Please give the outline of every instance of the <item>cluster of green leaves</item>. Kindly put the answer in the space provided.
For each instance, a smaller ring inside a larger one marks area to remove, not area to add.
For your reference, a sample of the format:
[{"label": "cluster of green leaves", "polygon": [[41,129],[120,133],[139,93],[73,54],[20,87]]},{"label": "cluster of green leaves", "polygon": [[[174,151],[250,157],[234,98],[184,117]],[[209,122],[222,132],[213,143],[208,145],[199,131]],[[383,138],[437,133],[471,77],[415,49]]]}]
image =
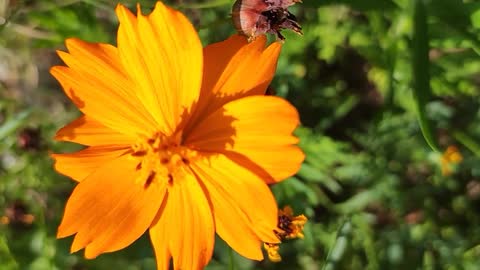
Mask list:
[{"label": "cluster of green leaves", "polygon": [[[472,0],[307,0],[290,8],[303,26],[303,37],[288,31],[272,87],[278,95],[288,98],[300,112],[302,126],[296,131],[307,159],[296,176],[272,187],[280,206],[291,205],[298,214],[303,213],[310,218],[305,228],[305,239],[287,242],[281,245],[282,263],[252,262],[231,253],[226,245],[218,239],[210,269],[260,269],[477,269],[480,258],[480,172],[478,168],[480,152],[479,100],[480,80],[480,3]],[[65,38],[76,37],[86,40],[115,43],[116,22],[113,2],[105,0],[31,1],[0,1],[0,268],[5,270],[22,269],[155,269],[153,255],[146,236],[125,250],[87,261],[80,254],[68,254],[71,239],[55,240],[55,232],[73,183],[54,172],[48,153],[72,151],[74,146],[56,143],[50,139],[55,130],[75,117],[77,111],[66,99],[48,73],[49,66],[59,62],[53,51],[61,48]],[[233,0],[185,0],[167,2],[184,11],[196,26],[204,44],[222,40],[235,32],[229,17]],[[441,153],[450,145],[457,145],[464,158],[451,175],[441,175]],[[153,7],[155,0],[139,1],[145,13]],[[122,1],[134,10],[136,1]],[[21,217],[33,215],[33,222]]]}]

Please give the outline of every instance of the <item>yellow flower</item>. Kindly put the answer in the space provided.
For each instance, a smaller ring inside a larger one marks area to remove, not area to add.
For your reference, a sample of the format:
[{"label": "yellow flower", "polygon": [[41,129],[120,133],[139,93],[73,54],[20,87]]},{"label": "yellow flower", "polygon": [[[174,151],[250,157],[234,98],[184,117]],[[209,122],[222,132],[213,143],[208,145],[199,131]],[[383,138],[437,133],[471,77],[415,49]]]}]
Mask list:
[{"label": "yellow flower", "polygon": [[447,148],[441,157],[441,169],[442,175],[447,176],[452,174],[452,166],[459,163],[463,160],[463,158],[457,147],[452,145],[452,146],[447,147]]},{"label": "yellow flower", "polygon": [[303,215],[294,216],[292,208],[289,206],[285,206],[283,210],[280,209],[278,215],[278,220],[277,229],[274,231],[276,235],[280,242],[274,243],[264,243],[264,248],[267,252],[269,259],[273,262],[277,262],[281,261],[281,257],[279,253],[280,243],[286,240],[291,239],[299,238],[303,239],[304,237],[303,231],[305,223],[308,221],[307,217]]},{"label": "yellow flower", "polygon": [[281,98],[263,95],[274,74],[281,44],[277,42],[265,47],[266,39],[262,37],[249,44],[243,36],[233,36],[227,40],[203,48],[193,27],[183,14],[158,3],[150,15],[142,15],[139,8],[136,16],[120,4],[115,10],[120,23],[117,39],[117,47],[107,44],[89,43],[75,39],[66,40],[67,52],[57,52],[67,66],[54,66],[50,72],[61,84],[66,94],[82,112],[82,116],[58,131],[55,139],[86,145],[85,149],[74,153],[53,155],[57,171],[72,178],[78,182],[66,205],[64,216],[58,230],[58,238],[75,235],[71,248],[75,252],[84,248],[86,258],[93,258],[102,253],[116,251],[128,246],[148,230],[155,252],[158,269],[168,269],[171,258],[175,269],[201,269],[210,261],[216,233],[241,255],[254,260],[263,260],[262,242],[275,243],[279,241],[274,231],[277,226],[277,206],[267,184],[278,182],[296,173],[305,156],[295,144],[299,141],[291,134],[299,122],[298,114],[294,107]]}]

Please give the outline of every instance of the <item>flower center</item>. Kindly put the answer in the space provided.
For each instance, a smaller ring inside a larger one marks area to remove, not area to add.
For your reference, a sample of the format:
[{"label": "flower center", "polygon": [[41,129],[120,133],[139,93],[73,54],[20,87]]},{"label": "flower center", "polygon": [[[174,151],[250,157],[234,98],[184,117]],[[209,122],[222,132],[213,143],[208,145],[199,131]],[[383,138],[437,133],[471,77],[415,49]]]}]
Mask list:
[{"label": "flower center", "polygon": [[132,151],[131,156],[137,160],[138,162],[136,169],[140,174],[136,181],[144,185],[144,188],[147,188],[153,183],[165,184],[172,185],[179,168],[189,164],[191,155],[192,155],[189,150],[181,145],[181,133],[175,134],[171,136],[166,136],[158,131],[152,136],[148,138],[141,138],[135,144],[130,147]]}]

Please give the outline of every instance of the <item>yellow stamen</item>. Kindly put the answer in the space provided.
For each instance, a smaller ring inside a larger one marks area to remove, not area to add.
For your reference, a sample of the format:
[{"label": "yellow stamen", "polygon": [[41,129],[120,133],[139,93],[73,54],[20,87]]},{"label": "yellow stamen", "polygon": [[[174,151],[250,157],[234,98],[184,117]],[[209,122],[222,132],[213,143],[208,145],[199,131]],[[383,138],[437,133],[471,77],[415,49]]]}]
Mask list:
[{"label": "yellow stamen", "polygon": [[264,249],[266,250],[270,261],[275,262],[279,262],[282,260],[280,255],[278,251],[279,251],[279,244],[265,243],[264,244]]},{"label": "yellow stamen", "polygon": [[181,145],[181,134],[177,134],[172,136],[166,136],[163,134],[158,132],[147,138],[142,138],[135,144],[131,146],[131,156],[139,161],[136,168],[140,173],[140,176],[136,179],[136,183],[143,184],[146,189],[152,184],[160,181],[163,184],[173,184],[174,179],[178,169],[185,164],[189,163],[192,156],[191,151]]}]

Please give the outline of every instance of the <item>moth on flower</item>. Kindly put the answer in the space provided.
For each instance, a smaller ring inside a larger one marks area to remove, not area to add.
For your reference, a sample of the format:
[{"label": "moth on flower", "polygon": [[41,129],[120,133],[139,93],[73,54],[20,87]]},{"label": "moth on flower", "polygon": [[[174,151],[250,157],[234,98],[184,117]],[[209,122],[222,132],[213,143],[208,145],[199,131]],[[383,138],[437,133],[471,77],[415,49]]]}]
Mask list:
[{"label": "moth on flower", "polygon": [[168,270],[173,260],[173,269],[199,270],[204,268],[211,259],[216,234],[242,256],[256,260],[263,259],[262,242],[275,243],[281,242],[276,235],[278,208],[268,185],[282,181],[298,171],[305,156],[297,145],[299,139],[292,134],[299,123],[298,111],[289,103],[278,97],[263,95],[273,77],[282,44],[278,42],[266,46],[266,37],[260,37],[249,44],[244,36],[236,35],[226,40],[203,47],[193,26],[183,14],[158,2],[151,14],[143,15],[139,6],[136,15],[120,4],[115,10],[120,24],[117,37],[117,46],[71,39],[66,40],[67,52],[57,52],[66,65],[53,67],[50,72],[60,83],[65,93],[82,113],[80,117],[58,131],[54,139],[85,145],[84,149],[73,153],[53,154],[57,171],[75,180],[77,184],[68,200],[56,237],[62,238],[74,235],[71,252],[85,249],[85,257],[90,258],[127,247],[147,231],[154,249],[158,270]]},{"label": "moth on flower", "polygon": [[301,0],[236,0],[232,9],[232,17],[236,28],[239,33],[248,37],[250,42],[260,35],[268,33],[275,34],[278,40],[285,40],[284,36],[281,34],[281,30],[286,29],[290,29],[299,34],[302,35],[302,29],[294,15],[288,11],[288,8],[296,3],[301,3]]}]

